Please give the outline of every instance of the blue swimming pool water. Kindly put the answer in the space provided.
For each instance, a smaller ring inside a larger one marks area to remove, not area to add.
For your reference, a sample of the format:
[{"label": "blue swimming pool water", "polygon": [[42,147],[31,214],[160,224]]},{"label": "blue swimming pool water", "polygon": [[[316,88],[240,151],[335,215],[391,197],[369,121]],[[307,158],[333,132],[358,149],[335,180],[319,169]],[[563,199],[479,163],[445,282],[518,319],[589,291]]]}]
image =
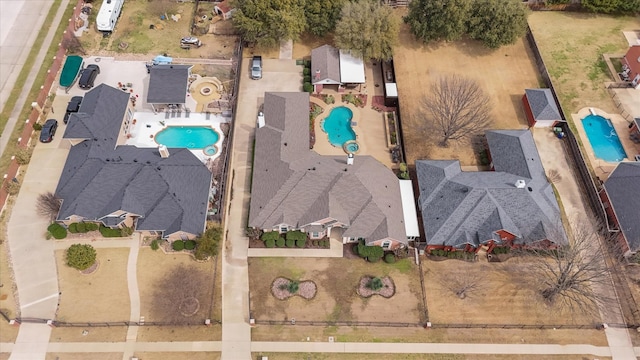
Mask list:
[{"label": "blue swimming pool water", "polygon": [[352,112],[348,107],[340,106],[342,107],[337,107],[332,110],[327,118],[325,118],[322,124],[322,128],[327,134],[330,143],[335,146],[342,146],[347,141],[356,139],[356,135],[351,126],[351,120],[353,116]]},{"label": "blue swimming pool water", "polygon": [[581,120],[590,143],[594,151],[596,157],[609,162],[618,162],[627,157],[627,155],[613,126],[610,120],[598,115],[589,115]]},{"label": "blue swimming pool water", "polygon": [[201,149],[214,144],[219,140],[219,134],[214,130],[209,127],[185,126],[170,126],[160,132],[155,137],[155,141],[170,148],[178,148]]}]

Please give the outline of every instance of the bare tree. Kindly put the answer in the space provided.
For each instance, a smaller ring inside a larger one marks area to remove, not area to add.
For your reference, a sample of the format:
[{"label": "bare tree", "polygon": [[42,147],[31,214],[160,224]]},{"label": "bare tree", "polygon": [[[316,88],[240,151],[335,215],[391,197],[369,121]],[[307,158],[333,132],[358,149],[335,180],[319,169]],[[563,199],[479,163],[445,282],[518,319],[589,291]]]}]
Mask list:
[{"label": "bare tree", "polygon": [[[598,314],[601,306],[611,301],[607,287],[611,285],[605,257],[599,239],[601,226],[582,220],[576,222],[572,228],[569,244],[555,249],[541,249],[529,250],[521,252],[525,260],[531,260],[529,268],[532,279],[532,283],[536,283],[541,296],[549,304],[557,304],[573,312],[577,311],[589,314]],[[552,235],[549,240],[558,239],[557,235]],[[559,230],[553,231],[559,234]]]},{"label": "bare tree", "polygon": [[478,290],[481,286],[482,282],[482,277],[476,273],[444,273],[439,280],[441,286],[455,293],[458,298],[464,299],[474,291]]},{"label": "bare tree", "polygon": [[55,194],[51,192],[47,192],[39,195],[37,201],[36,206],[38,214],[51,220],[54,220],[60,210],[61,204],[61,199],[55,196]]},{"label": "bare tree", "polygon": [[204,313],[208,315],[211,301],[212,282],[206,273],[199,269],[181,264],[166,273],[163,277],[159,279],[155,285],[155,292],[153,298],[152,311],[154,318],[160,321],[175,324],[179,324],[189,322],[197,322],[203,319],[194,319],[193,317],[199,313]]},{"label": "bare tree", "polygon": [[63,45],[70,53],[86,55],[86,53],[82,44],[78,38],[71,32],[70,34],[63,37],[62,43]]},{"label": "bare tree", "polygon": [[551,169],[547,171],[547,178],[550,183],[559,183],[562,179],[562,178],[559,172],[555,169]]},{"label": "bare tree", "polygon": [[427,135],[432,135],[439,139],[439,146],[447,147],[450,140],[463,141],[468,139],[486,129],[492,122],[490,100],[476,81],[456,75],[448,75],[441,78],[430,86],[431,93],[423,99],[421,113],[425,121],[424,128]]}]

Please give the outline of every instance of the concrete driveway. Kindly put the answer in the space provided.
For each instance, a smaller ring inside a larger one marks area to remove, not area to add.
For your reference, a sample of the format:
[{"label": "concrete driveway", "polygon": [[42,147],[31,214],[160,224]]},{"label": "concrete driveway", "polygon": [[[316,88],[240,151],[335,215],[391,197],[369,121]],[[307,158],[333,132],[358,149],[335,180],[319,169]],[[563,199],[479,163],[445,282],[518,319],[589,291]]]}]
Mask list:
[{"label": "concrete driveway", "polygon": [[[249,324],[249,290],[247,257],[248,249],[248,240],[245,236],[246,221],[250,195],[251,151],[255,128],[257,112],[263,101],[265,92],[278,91],[301,91],[302,81],[302,67],[295,65],[295,60],[277,60],[265,59],[263,65],[263,78],[259,80],[250,80],[248,65],[241,68],[240,85],[233,139],[233,148],[230,159],[230,174],[235,174],[232,185],[228,188],[234,193],[227,199],[233,199],[230,206],[226,223],[227,237],[225,238],[222,277],[222,293],[223,303],[222,324],[223,328],[222,341],[222,359],[238,360],[251,358],[251,332]],[[249,59],[244,59],[245,64],[249,64]]]}]

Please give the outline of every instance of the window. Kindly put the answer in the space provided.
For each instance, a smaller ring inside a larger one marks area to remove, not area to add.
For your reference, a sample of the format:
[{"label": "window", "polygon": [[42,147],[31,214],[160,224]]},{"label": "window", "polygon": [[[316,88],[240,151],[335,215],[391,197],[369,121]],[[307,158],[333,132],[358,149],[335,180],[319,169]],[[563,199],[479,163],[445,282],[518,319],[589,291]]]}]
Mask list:
[{"label": "window", "polygon": [[389,249],[391,245],[391,241],[387,240],[386,240],[384,241],[383,241],[382,245],[383,249],[387,250]]},{"label": "window", "polygon": [[280,232],[282,233],[286,233],[288,230],[287,226],[285,225],[280,227]]},{"label": "window", "polygon": [[319,233],[317,232],[312,232],[312,236],[313,238],[317,238],[319,237]]}]

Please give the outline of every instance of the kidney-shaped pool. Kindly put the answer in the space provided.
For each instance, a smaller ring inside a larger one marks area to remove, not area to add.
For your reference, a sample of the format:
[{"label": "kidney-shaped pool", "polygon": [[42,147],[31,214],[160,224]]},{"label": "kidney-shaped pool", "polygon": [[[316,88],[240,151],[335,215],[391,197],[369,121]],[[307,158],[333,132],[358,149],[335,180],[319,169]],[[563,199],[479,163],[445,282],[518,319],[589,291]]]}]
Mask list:
[{"label": "kidney-shaped pool", "polygon": [[189,126],[170,126],[159,132],[155,137],[155,141],[159,144],[165,145],[169,148],[203,149],[208,146],[213,145],[219,141],[219,135],[216,131],[209,127]]}]

